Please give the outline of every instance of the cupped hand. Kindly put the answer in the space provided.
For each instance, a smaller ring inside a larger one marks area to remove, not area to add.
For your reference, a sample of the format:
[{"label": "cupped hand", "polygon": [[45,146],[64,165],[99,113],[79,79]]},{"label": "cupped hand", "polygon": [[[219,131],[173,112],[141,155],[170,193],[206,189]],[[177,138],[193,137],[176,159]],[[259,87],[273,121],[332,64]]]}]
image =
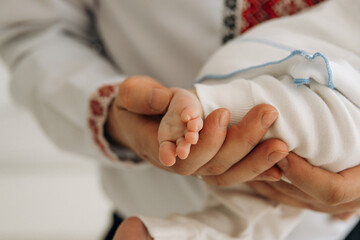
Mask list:
[{"label": "cupped hand", "polygon": [[[210,125],[215,123],[212,121],[205,122],[199,141],[196,145],[192,146],[190,155],[187,159],[178,161],[173,168],[185,175],[199,175],[209,184],[221,186],[227,186],[255,179],[265,179],[271,181],[278,181],[281,177],[281,172],[274,165],[288,155],[288,148],[286,144],[277,139],[272,139],[259,144],[267,130],[276,119],[278,115],[277,111],[270,105],[261,104],[256,106],[248,112],[239,124],[226,128],[229,120],[229,115],[227,111],[222,114],[226,120],[226,124],[215,126]],[[210,114],[208,118],[212,117]],[[213,129],[217,130],[215,133]]]},{"label": "cupped hand", "polygon": [[[255,181],[248,183],[262,195],[276,201],[297,207],[310,209],[333,214],[339,218],[344,219],[348,217],[360,207],[360,166],[345,170],[338,173],[332,173],[311,165],[305,160],[292,153],[287,156],[288,148],[281,140],[271,139],[258,144],[278,115],[276,111],[271,105],[258,105],[251,110],[239,124],[228,128],[229,112],[225,109],[219,109],[210,114],[206,119],[197,145],[193,146],[189,157],[184,160],[180,160],[173,166],[169,168],[159,163],[157,133],[160,120],[159,115],[165,112],[172,96],[172,92],[153,79],[145,76],[137,76],[128,79],[120,85],[120,91],[110,109],[106,129],[107,133],[117,142],[132,149],[144,159],[165,170],[184,175],[201,175],[207,183],[224,186],[254,180],[267,180],[267,182],[261,181]],[[292,185],[279,181],[283,173],[291,181]],[[285,157],[286,159],[278,162]]]},{"label": "cupped hand", "polygon": [[278,163],[278,167],[281,169],[284,176],[290,180],[293,184],[289,184],[283,181],[275,182],[250,182],[249,185],[253,187],[258,193],[272,200],[296,207],[309,209],[332,214],[336,217],[342,219],[347,219],[360,208],[360,165],[337,173],[330,172],[318,167],[313,166],[304,159],[291,152],[287,158]]},{"label": "cupped hand", "polygon": [[120,86],[119,92],[110,109],[106,128],[107,134],[117,142],[133,150],[143,159],[148,161],[156,166],[165,170],[183,175],[199,175],[204,176],[204,180],[212,184],[221,185],[229,185],[254,179],[279,180],[281,176],[280,170],[273,166],[287,155],[287,146],[280,140],[274,139],[258,144],[265,134],[267,130],[276,119],[278,115],[277,111],[271,105],[258,105],[249,112],[239,124],[228,128],[230,113],[225,109],[218,109],[210,114],[205,120],[203,129],[201,130],[198,143],[192,147],[189,157],[184,160],[179,160],[172,167],[164,167],[158,160],[159,145],[157,139],[158,128],[161,116],[166,110],[172,96],[170,91],[155,80],[145,76],[137,76],[126,79]]}]

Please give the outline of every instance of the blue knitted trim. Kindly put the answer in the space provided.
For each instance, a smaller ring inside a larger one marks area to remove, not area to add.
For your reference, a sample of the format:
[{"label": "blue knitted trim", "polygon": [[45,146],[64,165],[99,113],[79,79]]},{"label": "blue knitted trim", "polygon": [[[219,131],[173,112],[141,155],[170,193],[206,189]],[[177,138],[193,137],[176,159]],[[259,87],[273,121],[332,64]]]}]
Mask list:
[{"label": "blue knitted trim", "polygon": [[311,81],[310,78],[304,79],[298,78],[294,78],[293,81],[294,84],[297,85],[310,84]]},{"label": "blue knitted trim", "polygon": [[[258,65],[235,71],[225,74],[209,74],[205,75],[196,81],[195,83],[200,83],[206,80],[211,79],[225,79],[244,72],[259,68],[267,67],[268,66],[282,63],[295,56],[302,56],[308,60],[311,61],[319,57],[323,59],[325,63],[327,72],[328,74],[328,87],[332,89],[334,89],[333,78],[333,76],[329,61],[326,56],[321,53],[318,52],[313,55],[308,54],[306,51],[300,50],[293,50],[290,55],[283,59],[276,61],[272,61],[264,64]],[[304,84],[308,84],[310,83],[310,79],[294,79],[294,84],[299,85]]]}]

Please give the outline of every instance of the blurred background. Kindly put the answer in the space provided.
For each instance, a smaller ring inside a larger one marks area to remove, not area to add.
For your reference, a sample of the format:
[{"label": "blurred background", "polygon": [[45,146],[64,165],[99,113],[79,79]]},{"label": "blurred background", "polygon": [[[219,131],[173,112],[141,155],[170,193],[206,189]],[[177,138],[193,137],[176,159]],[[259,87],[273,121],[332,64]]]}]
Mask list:
[{"label": "blurred background", "polygon": [[47,139],[30,113],[12,103],[8,93],[9,81],[9,73],[0,58],[0,239],[9,240],[26,239],[35,240],[51,239],[55,240],[74,239],[101,239],[106,231],[110,221],[111,206],[103,194],[99,183],[96,165],[91,160],[82,158],[59,150]]}]

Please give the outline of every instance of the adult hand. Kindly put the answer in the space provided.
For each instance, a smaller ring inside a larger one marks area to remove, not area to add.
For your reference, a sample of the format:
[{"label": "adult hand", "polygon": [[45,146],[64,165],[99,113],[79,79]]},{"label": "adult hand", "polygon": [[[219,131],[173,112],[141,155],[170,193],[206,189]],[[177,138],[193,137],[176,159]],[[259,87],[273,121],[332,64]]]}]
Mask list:
[{"label": "adult hand", "polygon": [[105,129],[107,135],[119,144],[131,149],[139,155],[142,159],[150,162],[159,167],[163,168],[157,160],[158,154],[157,129],[160,121],[158,115],[165,112],[172,96],[172,92],[168,89],[152,78],[145,76],[134,76],[126,79],[119,87],[119,91],[109,110],[108,117]]},{"label": "adult hand", "polygon": [[230,115],[227,109],[219,109],[210,114],[204,121],[204,126],[200,134],[198,143],[191,148],[191,152],[188,158],[184,160],[179,160],[172,167],[165,167],[160,164],[158,158],[158,148],[157,133],[160,120],[158,116],[152,116],[164,113],[171,98],[171,92],[153,79],[142,76],[130,77],[120,85],[119,93],[111,107],[109,113],[106,131],[114,140],[136,152],[141,158],[150,162],[160,168],[183,175],[204,175],[206,180],[215,184],[224,185],[237,183],[255,179],[279,180],[281,176],[280,170],[273,165],[287,155],[287,147],[282,141],[274,139],[265,142],[257,146],[269,127],[276,120],[278,113],[271,105],[259,105],[252,109],[239,124],[227,129]]},{"label": "adult hand", "polygon": [[314,167],[305,160],[293,153],[290,153],[287,158],[278,163],[278,167],[282,170],[282,172],[292,183],[292,185],[282,181],[274,183],[264,182],[250,182],[249,185],[253,187],[257,192],[266,197],[275,201],[301,208],[306,208],[321,212],[330,213],[341,219],[346,219],[352,215],[360,206],[360,165],[337,173],[333,173],[325,170],[318,167]]},{"label": "adult hand", "polygon": [[[288,148],[286,144],[280,140],[276,139],[271,139],[259,144],[267,130],[276,119],[278,114],[275,108],[270,105],[261,104],[256,106],[247,113],[240,123],[229,128],[226,128],[230,117],[226,111],[226,124],[216,126],[212,126],[215,122],[210,120],[211,114],[208,118],[200,135],[199,141],[196,145],[192,146],[190,155],[187,159],[177,161],[173,168],[178,172],[185,175],[199,175],[209,184],[221,186],[225,186],[248,181],[256,179],[259,180],[278,181],[281,177],[281,173],[279,169],[273,165],[288,155]],[[217,129],[217,133],[213,134],[213,129]]]}]

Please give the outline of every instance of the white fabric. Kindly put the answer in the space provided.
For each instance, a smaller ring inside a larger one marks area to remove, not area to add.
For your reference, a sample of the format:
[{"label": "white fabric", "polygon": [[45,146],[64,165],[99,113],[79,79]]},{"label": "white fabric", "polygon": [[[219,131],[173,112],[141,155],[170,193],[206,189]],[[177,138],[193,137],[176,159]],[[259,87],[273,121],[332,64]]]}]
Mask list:
[{"label": "white fabric", "polygon": [[231,188],[211,188],[209,202],[206,209],[200,212],[196,212],[186,215],[173,215],[165,219],[158,219],[146,216],[139,216],[147,227],[151,235],[157,240],[173,239],[182,240],[216,240],[221,239],[228,240],[235,239],[248,240],[267,239],[272,240],[283,239],[291,232],[293,228],[300,220],[299,215],[301,211],[281,204],[272,204],[255,194],[250,188],[245,185],[239,185]]},{"label": "white fabric", "polygon": [[[324,60],[319,57],[313,60],[307,60],[304,56],[295,55],[280,63],[257,68],[237,74],[229,79],[206,81],[207,84],[196,84],[197,91],[207,115],[217,108],[224,107],[231,110],[231,124],[239,122],[246,113],[256,105],[266,103],[275,106],[279,112],[279,116],[273,127],[271,127],[264,139],[277,138],[284,140],[288,145],[290,150],[305,158],[315,166],[320,166],[328,170],[337,172],[359,164],[360,154],[359,124],[360,120],[360,81],[360,72],[353,67],[355,63],[331,57],[333,48],[331,45],[328,50],[324,52],[325,56],[329,56],[329,65],[336,90],[331,89],[328,85],[328,74]],[[236,62],[240,66],[249,59],[253,62],[252,52],[259,51],[264,54],[264,58],[258,60],[260,65],[273,54],[273,60],[282,59],[291,53],[287,50],[278,49],[273,46],[257,42],[235,41],[219,51],[209,65],[205,67],[204,71],[210,71],[215,66],[220,69],[222,65],[237,71]],[[301,44],[317,41],[297,35],[299,49],[304,49]],[[304,79],[311,78],[310,84],[296,86],[293,79]],[[306,51],[313,52],[318,49],[307,47]],[[246,58],[237,56],[247,56]]]},{"label": "white fabric", "polygon": [[[154,0],[103,0],[99,1],[85,0],[74,1],[70,0],[1,0],[0,5],[0,53],[12,71],[12,95],[18,103],[30,108],[49,137],[62,148],[88,155],[100,162],[108,162],[93,142],[87,123],[88,98],[98,87],[107,83],[120,83],[127,75],[140,74],[148,74],[158,79],[166,85],[190,88],[195,77],[204,63],[221,44],[222,8],[223,0],[174,0],[170,1]],[[176,176],[144,164],[138,166],[118,163],[103,165],[101,169],[102,182],[106,192],[119,211],[126,215],[143,214],[162,217],[175,212],[182,213],[201,209],[204,205],[206,195],[201,182],[189,177]],[[98,30],[115,67],[90,48],[92,39],[88,34],[89,21],[85,9],[95,12]],[[345,226],[336,233],[346,235],[348,223],[336,222],[336,226]],[[337,42],[342,43],[341,32],[346,30],[343,24],[341,29],[337,29]],[[313,218],[317,224],[334,229],[334,226],[324,221],[320,222]],[[336,234],[332,232],[326,239],[336,239]],[[318,227],[325,237],[327,232]],[[358,43],[348,44],[351,49]],[[348,58],[353,55],[349,51]]]},{"label": "white fabric", "polygon": [[[219,49],[206,64],[199,75],[204,82],[195,86],[206,116],[216,109],[224,107],[231,111],[231,125],[239,122],[251,108],[258,104],[266,103],[275,106],[279,112],[279,116],[275,124],[270,129],[264,139],[277,138],[284,140],[288,145],[290,150],[305,158],[314,165],[336,172],[358,165],[360,161],[360,53],[358,45],[353,45],[354,42],[360,43],[360,31],[354,22],[360,22],[360,17],[355,9],[360,9],[360,2],[355,0],[333,0],[298,16],[276,20],[259,27]],[[273,240],[286,239],[294,228],[301,220],[303,211],[280,204],[275,204],[260,197],[243,184],[229,188],[209,188],[211,206],[204,211],[186,215],[173,215],[166,219],[160,220],[144,216],[140,216],[155,239],[189,239],[206,240],[227,239],[256,240],[266,239]],[[342,36],[342,42],[337,41],[338,32],[327,28],[329,24],[347,29]],[[313,22],[313,32],[308,32],[308,28],[301,29],[305,21]],[[310,79],[309,83],[298,86],[294,84],[294,79]],[[337,21],[340,17],[343,21],[340,26]],[[328,15],[333,17],[323,21]],[[333,84],[336,89],[330,89]],[[262,37],[267,32],[271,33]]]}]

